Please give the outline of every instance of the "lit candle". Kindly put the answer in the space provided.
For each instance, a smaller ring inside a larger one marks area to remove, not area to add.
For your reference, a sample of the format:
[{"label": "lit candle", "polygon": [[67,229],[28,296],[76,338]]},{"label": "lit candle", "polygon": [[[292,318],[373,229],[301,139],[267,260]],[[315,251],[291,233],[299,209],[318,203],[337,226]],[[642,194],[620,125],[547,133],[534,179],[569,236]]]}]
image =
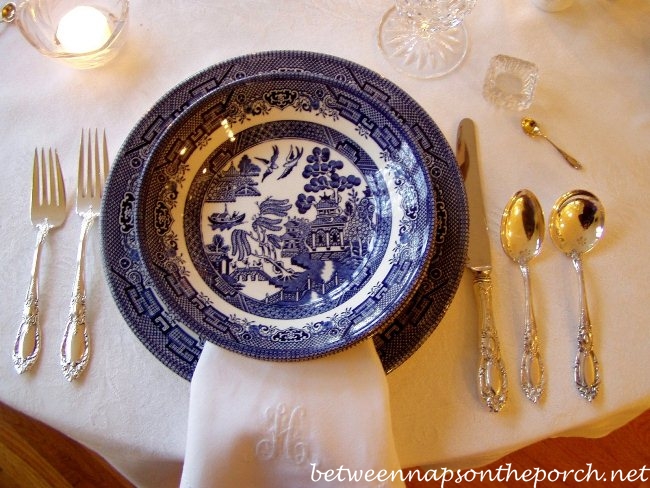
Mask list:
[{"label": "lit candle", "polygon": [[77,6],[64,15],[61,19],[58,26],[56,36],[62,48],[69,53],[85,53],[95,51],[101,48],[110,37],[111,33],[106,16],[96,8],[88,6]]}]

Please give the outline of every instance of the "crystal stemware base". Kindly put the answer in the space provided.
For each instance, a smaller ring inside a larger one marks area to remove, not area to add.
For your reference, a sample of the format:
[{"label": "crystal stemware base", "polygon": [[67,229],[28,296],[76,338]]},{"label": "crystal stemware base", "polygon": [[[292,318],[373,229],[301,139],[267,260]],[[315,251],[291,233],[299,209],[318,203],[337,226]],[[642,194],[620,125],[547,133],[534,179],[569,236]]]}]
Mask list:
[{"label": "crystal stemware base", "polygon": [[392,7],[385,14],[379,27],[378,42],[381,50],[391,65],[399,71],[408,75],[419,78],[434,78],[443,76],[457,68],[463,60],[468,50],[468,35],[463,23],[445,30],[433,30],[411,22],[405,22],[398,12],[396,7]]}]

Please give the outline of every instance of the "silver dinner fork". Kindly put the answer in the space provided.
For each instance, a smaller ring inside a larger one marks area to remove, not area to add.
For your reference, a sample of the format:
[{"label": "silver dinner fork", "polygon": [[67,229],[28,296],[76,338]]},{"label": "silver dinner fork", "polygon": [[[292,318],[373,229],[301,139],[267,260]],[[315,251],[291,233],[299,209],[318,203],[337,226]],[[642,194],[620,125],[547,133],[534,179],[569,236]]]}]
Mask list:
[{"label": "silver dinner fork", "polygon": [[31,205],[31,220],[38,232],[32,263],[31,278],[25,300],[22,320],[18,330],[12,356],[15,369],[20,374],[30,370],[38,358],[41,344],[39,313],[38,282],[38,274],[41,248],[50,230],[61,225],[66,219],[66,199],[63,179],[58,154],[50,148],[46,162],[45,150],[41,149],[40,159],[37,148],[34,154]]},{"label": "silver dinner fork", "polygon": [[77,268],[74,281],[69,316],[61,345],[60,362],[64,375],[68,381],[76,380],[87,366],[90,355],[90,343],[86,315],[85,266],[86,240],[95,218],[99,216],[102,194],[109,167],[109,162],[105,131],[103,137],[101,152],[97,130],[94,135],[88,130],[87,147],[85,152],[84,134],[82,130],[79,157],[76,206],[78,215],[83,217],[77,256]]}]

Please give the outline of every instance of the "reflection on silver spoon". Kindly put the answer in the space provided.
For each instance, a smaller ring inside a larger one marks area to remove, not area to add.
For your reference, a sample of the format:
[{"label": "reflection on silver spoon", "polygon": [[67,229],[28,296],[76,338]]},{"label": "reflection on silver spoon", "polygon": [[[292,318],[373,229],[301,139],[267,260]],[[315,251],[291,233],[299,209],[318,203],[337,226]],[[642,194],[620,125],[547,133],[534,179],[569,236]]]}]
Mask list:
[{"label": "reflection on silver spoon", "polygon": [[577,387],[582,396],[591,401],[596,397],[600,384],[599,364],[593,349],[592,327],[588,311],[581,256],[593,248],[602,236],[604,229],[605,210],[597,197],[588,191],[580,190],[575,190],[562,195],[556,202],[551,213],[549,229],[552,239],[558,248],[571,258],[578,277],[580,292],[579,300],[580,316],[578,332],[578,349],[574,366],[574,376]]},{"label": "reflection on silver spoon", "polygon": [[501,243],[505,252],[520,268],[524,282],[525,300],[524,344],[520,370],[520,377],[522,388],[527,398],[535,404],[542,395],[545,380],[543,363],[539,349],[539,343],[531,296],[531,288],[528,263],[540,253],[544,236],[544,218],[542,209],[536,196],[528,190],[521,190],[513,195],[504,210],[501,222]]}]

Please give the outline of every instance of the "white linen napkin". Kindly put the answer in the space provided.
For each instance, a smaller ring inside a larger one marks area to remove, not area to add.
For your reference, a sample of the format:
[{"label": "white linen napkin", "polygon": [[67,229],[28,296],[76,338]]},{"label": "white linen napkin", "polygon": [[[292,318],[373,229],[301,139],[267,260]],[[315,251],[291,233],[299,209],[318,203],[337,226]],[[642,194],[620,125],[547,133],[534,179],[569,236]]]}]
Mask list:
[{"label": "white linen napkin", "polygon": [[245,357],[206,342],[191,383],[187,444],[181,484],[183,488],[229,487],[238,488],[277,488],[340,486],[369,487],[403,487],[393,438],[386,376],[371,340],[366,340],[358,345],[334,355],[308,361],[285,363],[263,361]]}]

